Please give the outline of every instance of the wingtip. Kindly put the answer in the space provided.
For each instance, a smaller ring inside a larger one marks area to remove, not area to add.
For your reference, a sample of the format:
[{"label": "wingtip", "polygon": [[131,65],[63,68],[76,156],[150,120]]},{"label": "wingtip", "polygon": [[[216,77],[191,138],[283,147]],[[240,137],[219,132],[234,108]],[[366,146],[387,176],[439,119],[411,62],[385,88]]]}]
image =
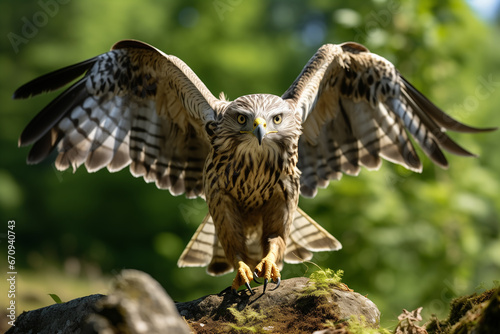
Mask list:
[{"label": "wingtip", "polygon": [[17,90],[13,93],[11,98],[14,100],[19,99],[21,98],[18,93]]},{"label": "wingtip", "polygon": [[18,146],[19,148],[28,146],[37,141],[32,139],[33,138],[28,138],[26,131],[25,129],[21,134],[18,139]]},{"label": "wingtip", "polygon": [[490,132],[497,131],[498,129],[498,127],[490,127],[486,128],[476,128],[480,131],[477,132]]},{"label": "wingtip", "polygon": [[444,170],[448,170],[449,169],[449,165],[448,162],[445,164],[438,164],[440,168]]},{"label": "wingtip", "polygon": [[308,185],[306,184],[302,184],[300,188],[300,192],[302,196],[309,198],[312,198],[316,196],[317,192],[317,187]]},{"label": "wingtip", "polygon": [[[447,129],[452,131],[466,133],[475,133],[492,132],[498,130],[498,127],[490,127],[482,128],[469,126],[461,123],[459,127],[455,126],[451,126]],[[458,120],[457,123],[459,123]]]},{"label": "wingtip", "polygon": [[92,67],[97,60],[99,56],[80,62],[76,64],[67,66],[57,70],[47,73],[28,82],[16,89],[12,96],[13,99],[25,99],[44,93],[56,90],[68,84],[82,75]]},{"label": "wingtip", "polygon": [[423,167],[420,163],[420,166],[416,168],[408,168],[410,171],[421,174],[423,170]]},{"label": "wingtip", "polygon": [[23,131],[19,137],[18,140],[18,146],[19,148],[28,146],[35,143],[41,136],[34,138],[28,134],[30,133],[28,126],[23,130]]},{"label": "wingtip", "polygon": [[12,98],[13,100],[24,99],[30,98],[33,94],[32,95],[31,90],[27,89],[27,84],[25,84],[16,89],[12,95]]}]

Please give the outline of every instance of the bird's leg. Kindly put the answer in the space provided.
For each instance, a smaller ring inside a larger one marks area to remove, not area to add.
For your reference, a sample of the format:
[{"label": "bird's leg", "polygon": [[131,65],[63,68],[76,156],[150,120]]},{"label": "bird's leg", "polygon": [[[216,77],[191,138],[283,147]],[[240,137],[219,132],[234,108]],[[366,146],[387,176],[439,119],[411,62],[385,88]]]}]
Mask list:
[{"label": "bird's leg", "polygon": [[255,268],[254,271],[254,280],[258,277],[264,277],[264,287],[263,292],[265,292],[268,283],[270,279],[278,285],[273,289],[273,290],[279,287],[281,281],[281,277],[279,269],[276,262],[281,261],[281,257],[282,251],[285,247],[285,243],[281,237],[275,237],[273,238],[269,238],[269,245],[267,254]]},{"label": "bird's leg", "polygon": [[231,286],[231,291],[236,292],[241,285],[245,285],[249,292],[254,294],[250,286],[250,281],[253,280],[253,274],[248,264],[254,265],[247,255],[246,237],[241,215],[237,205],[232,197],[222,192],[214,192],[210,198],[209,209],[213,219],[216,230],[217,237],[219,240],[229,263],[233,264],[237,271],[236,276]]}]

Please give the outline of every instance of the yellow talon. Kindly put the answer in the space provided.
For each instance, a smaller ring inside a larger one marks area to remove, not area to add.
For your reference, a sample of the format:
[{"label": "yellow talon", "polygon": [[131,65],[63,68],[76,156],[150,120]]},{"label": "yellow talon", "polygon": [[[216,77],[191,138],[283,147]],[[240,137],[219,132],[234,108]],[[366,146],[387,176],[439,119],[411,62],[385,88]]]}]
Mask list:
[{"label": "yellow talon", "polygon": [[276,266],[274,254],[271,251],[255,268],[254,272],[255,276],[264,278],[264,286],[263,293],[266,289],[267,283],[271,280],[277,283],[277,288],[280,284],[281,278],[280,272],[277,265]]},{"label": "yellow talon", "polygon": [[250,286],[250,282],[253,278],[253,274],[249,266],[242,261],[237,262],[239,265],[235,279],[234,279],[231,287],[233,292],[236,292],[241,285],[245,285],[248,290],[249,290],[251,294],[254,294]]}]

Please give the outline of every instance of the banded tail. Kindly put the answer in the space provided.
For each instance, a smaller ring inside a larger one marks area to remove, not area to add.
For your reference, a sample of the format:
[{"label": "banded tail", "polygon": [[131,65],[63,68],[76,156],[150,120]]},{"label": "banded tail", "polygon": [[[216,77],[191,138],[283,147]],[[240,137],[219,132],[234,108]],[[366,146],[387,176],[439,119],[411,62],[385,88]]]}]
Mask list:
[{"label": "banded tail", "polygon": [[[233,264],[227,260],[223,249],[215,233],[215,228],[211,215],[207,214],[181,255],[177,263],[179,267],[200,267],[207,266],[207,273],[215,276],[224,274],[234,271]],[[340,250],[343,247],[339,241],[304,212],[299,208],[297,208],[287,242],[287,246],[284,260],[288,263],[300,263],[311,259],[313,255],[312,252]],[[258,263],[262,257],[262,251],[258,237],[249,236],[248,241],[248,255]]]}]

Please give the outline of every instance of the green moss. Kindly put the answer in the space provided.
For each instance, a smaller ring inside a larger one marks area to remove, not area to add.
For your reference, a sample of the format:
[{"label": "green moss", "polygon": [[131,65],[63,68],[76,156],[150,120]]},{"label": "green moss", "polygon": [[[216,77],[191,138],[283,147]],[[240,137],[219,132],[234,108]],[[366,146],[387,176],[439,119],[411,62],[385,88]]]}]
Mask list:
[{"label": "green moss", "polygon": [[256,311],[250,308],[245,308],[244,310],[240,311],[233,307],[229,307],[228,309],[235,319],[235,320],[238,325],[243,325],[248,323],[251,322],[263,320],[266,318],[263,314]]},{"label": "green moss", "polygon": [[349,320],[345,321],[337,322],[328,321],[323,325],[327,328],[331,328],[335,333],[356,334],[391,334],[392,332],[387,329],[383,328],[375,328],[369,324],[363,316],[358,317],[353,315]]},{"label": "green moss", "polygon": [[263,323],[266,317],[263,313],[256,311],[250,308],[246,308],[240,311],[233,307],[229,307],[228,310],[234,318],[235,324],[228,324],[231,328],[239,332],[245,332],[258,333],[258,328],[251,324],[259,323]]},{"label": "green moss", "polygon": [[478,333],[493,333],[500,328],[500,288],[497,288],[495,292],[489,301],[480,318],[478,324]]},{"label": "green moss", "polygon": [[[311,274],[309,278],[310,284],[302,291],[303,295],[297,300],[296,307],[300,310],[309,310],[313,309],[319,314],[318,318],[323,319],[324,323],[321,325],[327,328],[331,328],[340,333],[359,334],[390,334],[389,330],[382,328],[374,328],[371,324],[367,323],[365,317],[352,316],[349,320],[345,321],[340,319],[337,313],[338,309],[332,306],[330,297],[334,288],[344,290],[350,290],[342,281],[343,270],[334,271],[330,269],[321,269]],[[324,313],[328,310],[328,314]]]},{"label": "green moss", "polygon": [[[428,334],[467,333],[473,331],[480,333],[495,333],[500,324],[500,304],[499,293],[500,289],[491,289],[478,295],[474,294],[467,296],[463,296],[453,300],[450,306],[450,314],[447,320],[440,321],[436,318],[431,319],[427,326]],[[489,329],[494,328],[494,330]]]},{"label": "green moss", "polygon": [[317,296],[328,295],[330,294],[329,290],[335,287],[340,287],[345,288],[345,286],[341,285],[341,281],[344,271],[339,269],[336,273],[332,270],[327,268],[327,269],[317,271],[312,273],[309,278],[311,284],[306,287],[303,291],[304,294]]},{"label": "green moss", "polygon": [[348,321],[348,329],[350,334],[390,334],[392,333],[388,330],[384,328],[374,328],[368,323],[366,321],[365,317],[361,316],[359,317],[352,315]]},{"label": "green moss", "polygon": [[230,324],[229,326],[234,330],[239,333],[246,333],[248,332],[253,333],[257,333],[257,328],[254,326],[249,327],[245,326],[241,326],[241,327],[234,324]]}]

